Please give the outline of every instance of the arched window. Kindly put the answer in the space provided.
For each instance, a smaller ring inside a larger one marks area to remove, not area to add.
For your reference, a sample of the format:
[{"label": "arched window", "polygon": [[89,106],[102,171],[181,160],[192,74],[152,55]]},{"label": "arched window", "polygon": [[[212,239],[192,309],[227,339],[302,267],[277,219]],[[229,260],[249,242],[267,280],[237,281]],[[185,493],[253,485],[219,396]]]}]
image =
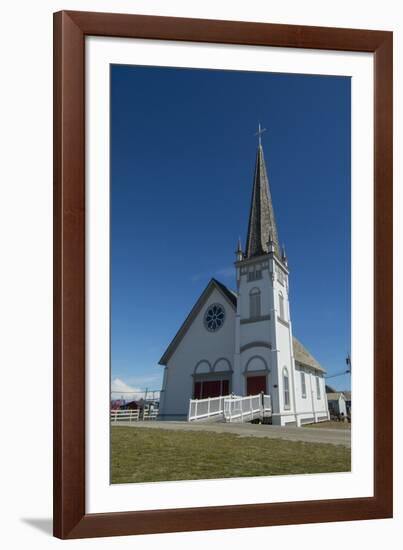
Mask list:
[{"label": "arched window", "polygon": [[254,288],[250,291],[249,295],[250,305],[250,317],[252,318],[259,317],[261,313],[261,294],[259,289],[258,288]]},{"label": "arched window", "polygon": [[289,410],[290,406],[290,399],[289,380],[289,376],[287,368],[283,367],[283,388],[284,404],[284,408]]},{"label": "arched window", "polygon": [[283,320],[285,320],[284,303],[284,298],[281,292],[279,292],[279,317]]}]

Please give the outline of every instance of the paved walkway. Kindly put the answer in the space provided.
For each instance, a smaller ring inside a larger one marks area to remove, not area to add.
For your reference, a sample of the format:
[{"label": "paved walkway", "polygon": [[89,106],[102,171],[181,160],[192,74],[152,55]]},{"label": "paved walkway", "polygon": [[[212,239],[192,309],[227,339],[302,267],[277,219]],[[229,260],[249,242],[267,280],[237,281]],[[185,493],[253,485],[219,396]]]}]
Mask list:
[{"label": "paved walkway", "polygon": [[298,428],[294,427],[285,427],[246,423],[197,423],[166,421],[149,421],[145,422],[118,422],[117,425],[122,425],[140,428],[160,429],[186,431],[208,431],[218,433],[230,433],[237,434],[242,437],[259,437],[278,438],[293,441],[301,441],[313,443],[324,443],[338,445],[342,445],[347,447],[351,447],[351,431],[348,429],[309,428],[305,427]]}]

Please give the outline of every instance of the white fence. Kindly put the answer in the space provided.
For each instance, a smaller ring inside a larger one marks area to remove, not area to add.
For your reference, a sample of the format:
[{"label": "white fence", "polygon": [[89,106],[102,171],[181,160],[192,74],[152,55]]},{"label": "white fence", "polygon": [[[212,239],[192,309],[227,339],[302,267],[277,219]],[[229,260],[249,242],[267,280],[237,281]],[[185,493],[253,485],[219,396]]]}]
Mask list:
[{"label": "white fence", "polygon": [[228,422],[247,422],[259,418],[270,417],[272,412],[271,403],[271,397],[268,395],[258,394],[253,396],[244,396],[246,397],[231,395],[223,396],[212,398],[190,400],[189,406],[188,421],[197,421],[216,420]]},{"label": "white fence", "polygon": [[[145,390],[129,391],[111,390],[111,396],[114,401],[122,401],[126,402],[135,401],[143,401],[147,402],[152,401],[160,401],[161,390],[153,390],[146,388]],[[112,386],[113,388],[113,381]]]},{"label": "white fence", "polygon": [[133,410],[111,410],[111,422],[126,421],[131,422],[140,420],[139,419],[139,411],[140,410],[137,409]]},{"label": "white fence", "polygon": [[140,419],[145,421],[146,420],[156,420],[159,412],[159,409],[155,408],[150,410],[149,409],[145,409],[141,418]]},{"label": "white fence", "polygon": [[138,409],[129,410],[131,409],[123,410],[111,410],[111,414],[110,417],[111,423],[124,422],[132,422],[152,420],[156,420],[158,415],[158,411],[157,407],[152,409],[146,409],[142,410]]}]

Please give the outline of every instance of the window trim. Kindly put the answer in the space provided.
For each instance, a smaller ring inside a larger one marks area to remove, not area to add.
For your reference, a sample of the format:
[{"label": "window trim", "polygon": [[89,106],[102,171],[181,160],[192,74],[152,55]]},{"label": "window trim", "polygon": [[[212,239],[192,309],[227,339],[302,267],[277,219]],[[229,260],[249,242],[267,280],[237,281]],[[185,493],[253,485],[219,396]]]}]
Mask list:
[{"label": "window trim", "polygon": [[[212,302],[214,303],[209,304],[204,313],[203,319],[203,323],[206,330],[210,333],[214,333],[221,329],[225,322],[226,318],[226,311],[223,305],[217,302]],[[208,320],[208,316],[213,314],[211,312],[214,307],[219,308],[219,313],[214,315],[221,315],[223,319],[220,319],[220,324],[215,320]],[[214,323],[212,322],[216,323],[210,327],[210,323]]]}]

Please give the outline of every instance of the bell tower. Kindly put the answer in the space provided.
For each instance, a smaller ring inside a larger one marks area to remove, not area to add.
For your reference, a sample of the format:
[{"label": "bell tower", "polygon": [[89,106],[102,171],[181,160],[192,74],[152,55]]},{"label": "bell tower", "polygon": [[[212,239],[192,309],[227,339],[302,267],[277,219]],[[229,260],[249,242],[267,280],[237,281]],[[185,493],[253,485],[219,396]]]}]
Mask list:
[{"label": "bell tower", "polygon": [[295,369],[292,332],[289,303],[288,263],[284,248],[280,251],[279,241],[267,172],[260,135],[265,131],[259,125],[257,135],[258,141],[245,252],[239,239],[236,254],[236,276],[238,297],[235,324],[235,346],[233,388],[234,393],[242,395],[256,394],[262,391],[272,397],[273,425],[297,424],[297,418],[295,414]]}]

